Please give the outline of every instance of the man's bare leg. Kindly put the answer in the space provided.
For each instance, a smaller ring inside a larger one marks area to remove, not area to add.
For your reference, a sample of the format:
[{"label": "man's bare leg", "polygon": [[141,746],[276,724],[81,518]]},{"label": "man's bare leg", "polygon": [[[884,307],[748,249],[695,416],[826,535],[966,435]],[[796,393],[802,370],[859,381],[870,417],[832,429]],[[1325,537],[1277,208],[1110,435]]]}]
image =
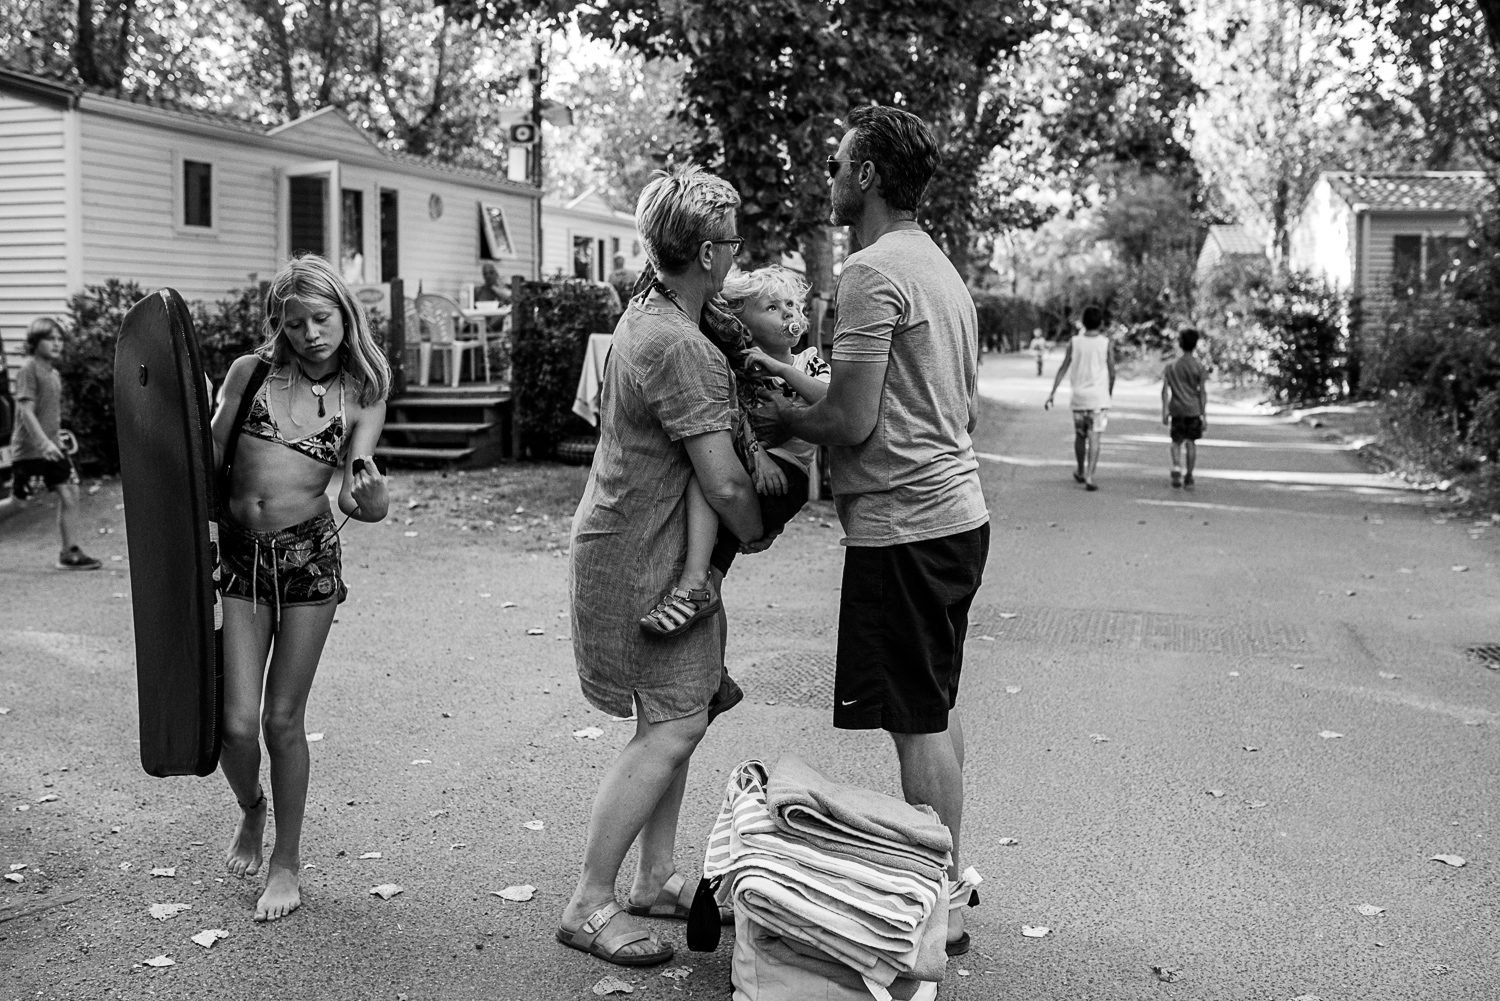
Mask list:
[{"label": "man's bare leg", "polygon": [[[892,733],[899,761],[903,794],[908,803],[930,805],[949,829],[953,840],[953,853],[949,873],[949,879],[956,882],[962,869],[960,862],[960,839],[964,794],[963,770],[964,746],[961,723],[955,711],[949,714],[949,728],[946,732],[931,734],[912,734]],[[956,941],[963,933],[962,911],[950,911],[948,941]]]}]

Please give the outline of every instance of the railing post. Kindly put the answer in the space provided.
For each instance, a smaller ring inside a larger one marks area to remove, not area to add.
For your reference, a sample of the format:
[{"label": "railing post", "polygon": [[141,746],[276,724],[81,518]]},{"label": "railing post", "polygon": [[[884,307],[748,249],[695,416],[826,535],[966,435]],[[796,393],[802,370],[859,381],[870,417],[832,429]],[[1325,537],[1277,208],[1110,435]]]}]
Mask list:
[{"label": "railing post", "polygon": [[391,313],[388,322],[388,332],[386,348],[387,357],[392,375],[391,396],[402,396],[406,390],[405,358],[406,318],[403,281],[398,276],[390,281],[390,294],[389,298]]},{"label": "railing post", "polygon": [[514,275],[511,284],[511,321],[510,326],[512,369],[512,377],[510,383],[510,424],[511,438],[510,457],[516,462],[523,458],[522,415],[523,392],[519,381],[514,376],[516,351],[521,339],[527,335],[530,325],[530,310],[525,295],[525,282],[521,276]]}]

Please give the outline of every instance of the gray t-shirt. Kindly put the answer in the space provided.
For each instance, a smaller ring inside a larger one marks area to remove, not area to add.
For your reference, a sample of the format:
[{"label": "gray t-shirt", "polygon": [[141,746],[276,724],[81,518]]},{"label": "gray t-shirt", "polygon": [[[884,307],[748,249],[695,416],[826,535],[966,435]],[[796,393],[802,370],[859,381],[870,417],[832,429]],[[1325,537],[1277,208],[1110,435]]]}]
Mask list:
[{"label": "gray t-shirt", "polygon": [[870,437],[857,446],[831,448],[830,475],[847,546],[888,546],[943,537],[981,526],[989,520],[968,427],[977,420],[978,321],[972,297],[955,268],[924,231],[915,229],[890,232],[846,260],[836,294],[837,322],[832,351],[834,362],[889,362],[875,427]]},{"label": "gray t-shirt", "polygon": [[47,444],[58,442],[61,425],[61,405],[62,387],[60,374],[52,365],[32,356],[24,361],[18,372],[14,397],[18,404],[28,400],[47,440],[38,438],[28,421],[17,419],[12,434],[13,458],[17,460],[43,459]]}]

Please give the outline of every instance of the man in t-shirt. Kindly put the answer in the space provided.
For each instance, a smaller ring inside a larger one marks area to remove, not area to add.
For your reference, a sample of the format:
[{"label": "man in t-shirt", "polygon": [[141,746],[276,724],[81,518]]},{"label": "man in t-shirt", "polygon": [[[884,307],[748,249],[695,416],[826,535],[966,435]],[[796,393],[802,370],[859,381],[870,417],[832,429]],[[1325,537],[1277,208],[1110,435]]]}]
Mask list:
[{"label": "man in t-shirt", "polygon": [[76,543],[77,534],[74,523],[77,514],[79,477],[67,453],[61,448],[61,378],[54,364],[63,351],[64,331],[59,321],[46,317],[32,321],[25,340],[28,356],[19,369],[16,385],[17,420],[12,435],[13,463],[13,492],[17,499],[27,499],[45,490],[59,494],[58,524],[62,548],[55,566],[68,570],[98,570],[102,562],[84,554]]},{"label": "man in t-shirt", "polygon": [[[970,435],[977,423],[978,324],[973,300],[957,271],[915,220],[916,210],[939,159],[935,139],[920,118],[893,108],[866,105],[853,111],[836,155],[829,158],[833,225],[851,225],[861,249],[846,260],[839,280],[831,378],[826,398],[804,409],[770,398],[762,409],[785,434],[831,447],[830,476],[846,544],[836,659],[834,726],[844,729],[885,729],[894,737],[905,798],[934,808],[953,836],[952,902],[968,903],[975,883],[961,876],[959,845],[963,803],[963,737],[956,706],[969,609],[982,579],[989,543],[989,519]],[[950,912],[948,953],[956,956],[970,948],[960,909]]]},{"label": "man in t-shirt", "polygon": [[[1194,354],[1200,335],[1196,329],[1187,328],[1178,333],[1178,342],[1183,354],[1164,369],[1162,397],[1162,421],[1170,427],[1171,445],[1171,483],[1174,488],[1185,487],[1193,490],[1196,459],[1196,444],[1206,430],[1207,372]],[[1182,473],[1184,444],[1186,449],[1186,474]]]},{"label": "man in t-shirt", "polygon": [[1103,314],[1097,306],[1087,306],[1082,313],[1083,332],[1071,338],[1062,363],[1056,375],[1053,388],[1044,404],[1044,409],[1050,409],[1063,376],[1071,371],[1071,406],[1074,421],[1076,469],[1073,475],[1076,482],[1084,484],[1088,492],[1097,490],[1095,479],[1103,432],[1106,428],[1116,374],[1116,364],[1112,343],[1102,330]]},{"label": "man in t-shirt", "polygon": [[626,257],[622,254],[616,254],[612,261],[613,269],[608,276],[607,280],[615,289],[620,299],[622,306],[631,300],[639,275],[626,267]]}]

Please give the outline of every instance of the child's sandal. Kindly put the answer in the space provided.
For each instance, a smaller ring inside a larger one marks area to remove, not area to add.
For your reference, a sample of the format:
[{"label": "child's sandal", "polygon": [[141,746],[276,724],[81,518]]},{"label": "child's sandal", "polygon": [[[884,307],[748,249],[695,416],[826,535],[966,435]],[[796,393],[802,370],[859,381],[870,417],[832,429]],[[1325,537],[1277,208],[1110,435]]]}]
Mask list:
[{"label": "child's sandal", "polygon": [[701,620],[717,612],[720,607],[720,600],[708,589],[694,589],[674,588],[663,597],[656,607],[639,620],[641,630],[662,637],[673,637],[686,631]]}]

